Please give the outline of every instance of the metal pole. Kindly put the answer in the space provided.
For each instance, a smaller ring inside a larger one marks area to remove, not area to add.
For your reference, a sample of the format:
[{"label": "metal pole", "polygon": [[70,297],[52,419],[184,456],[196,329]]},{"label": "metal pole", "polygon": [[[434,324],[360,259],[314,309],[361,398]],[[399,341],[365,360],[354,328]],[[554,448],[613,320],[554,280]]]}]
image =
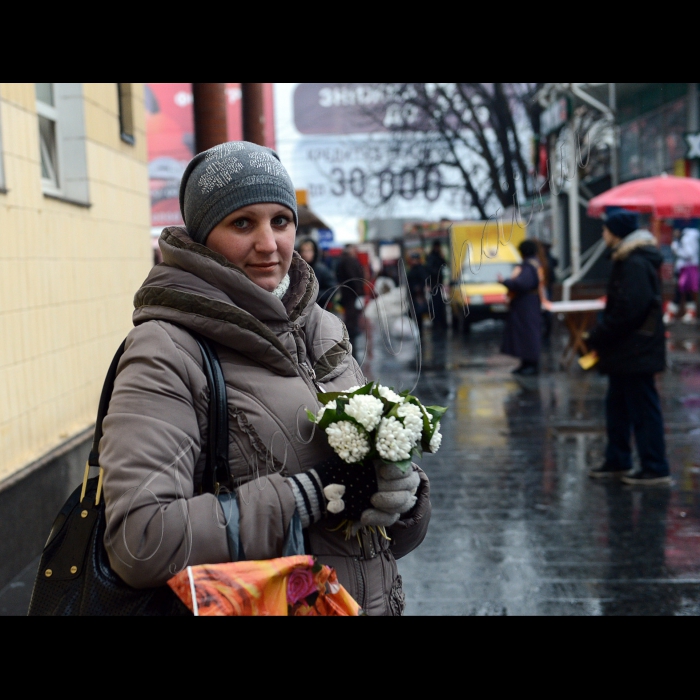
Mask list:
[{"label": "metal pole", "polygon": [[555,177],[558,171],[557,144],[556,136],[549,135],[549,151],[550,165],[548,174],[550,179],[550,204],[552,216],[552,226],[553,246],[557,258],[561,267],[564,268],[564,241],[562,229],[562,219],[561,215],[559,191],[562,186],[561,182],[557,183]]},{"label": "metal pole", "polygon": [[613,142],[611,150],[610,166],[611,172],[611,186],[614,187],[618,185],[620,180],[619,165],[619,138],[617,121],[616,92],[616,83],[609,83],[609,107],[612,114],[612,126]]},{"label": "metal pole", "polygon": [[243,135],[245,140],[262,146],[266,146],[265,139],[265,120],[264,111],[263,88],[263,83],[241,83],[242,101]]},{"label": "metal pole", "polygon": [[[568,192],[569,212],[569,230],[571,265],[571,277],[577,279],[580,272],[580,231],[579,188],[578,166],[576,152],[576,129],[577,123],[575,117],[571,121],[569,127],[569,160],[570,166],[569,170],[570,180]],[[570,294],[570,287],[565,286],[563,290],[565,302],[569,300]]]},{"label": "metal pole", "polygon": [[[698,83],[688,83],[688,131],[692,133],[697,133],[700,128],[700,118],[698,100]],[[690,176],[696,178],[700,177],[700,165],[697,159],[690,160]]]},{"label": "metal pole", "polygon": [[192,83],[195,138],[195,152],[199,153],[212,147],[228,141],[226,113],[226,104],[225,83]]}]

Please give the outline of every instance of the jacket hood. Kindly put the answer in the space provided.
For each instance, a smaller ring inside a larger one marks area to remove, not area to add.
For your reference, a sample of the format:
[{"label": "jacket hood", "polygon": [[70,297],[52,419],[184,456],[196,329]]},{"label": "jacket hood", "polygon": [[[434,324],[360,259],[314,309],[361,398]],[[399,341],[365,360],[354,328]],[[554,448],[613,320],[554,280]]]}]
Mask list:
[{"label": "jacket hood", "polygon": [[297,344],[291,332],[303,327],[317,297],[318,283],[308,264],[295,251],[289,273],[291,285],[281,300],[257,285],[241,270],[215,251],[193,241],[183,227],[168,227],[162,233],[159,242],[164,262],[154,267],[135,296],[133,320],[135,326],[150,320],[162,320],[176,323],[237,351],[281,374],[295,373]]},{"label": "jacket hood", "polygon": [[612,249],[611,254],[612,261],[622,261],[628,258],[632,252],[636,251],[648,259],[655,267],[659,267],[664,259],[658,249],[658,244],[656,239],[652,233],[647,230],[640,229],[625,237],[619,244]]}]

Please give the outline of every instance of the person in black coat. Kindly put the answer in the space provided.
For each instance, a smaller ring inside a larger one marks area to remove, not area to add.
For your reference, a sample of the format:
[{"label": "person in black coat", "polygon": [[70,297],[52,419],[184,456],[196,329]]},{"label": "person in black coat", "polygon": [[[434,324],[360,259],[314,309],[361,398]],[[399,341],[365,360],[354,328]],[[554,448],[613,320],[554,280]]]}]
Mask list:
[{"label": "person in black coat", "polygon": [[312,268],[318,281],[319,287],[317,302],[322,308],[327,308],[332,299],[338,286],[335,275],[331,269],[321,262],[317,244],[313,239],[307,238],[300,242],[298,250],[301,256]]},{"label": "person in black coat", "polygon": [[433,322],[433,330],[443,331],[447,329],[446,305],[443,296],[442,287],[447,269],[447,261],[443,255],[441,245],[439,241],[434,241],[431,251],[427,257],[426,262],[426,267],[430,276],[430,294],[432,299],[433,311],[434,315]]},{"label": "person in black coat", "polygon": [[540,282],[539,263],[537,259],[537,246],[532,240],[524,240],[518,248],[523,260],[522,265],[515,268],[513,277],[506,279],[499,275],[499,280],[509,291],[510,305],[503,337],[501,349],[502,353],[519,358],[522,364],[513,373],[527,376],[538,374],[542,335],[542,323],[541,306],[539,290]]},{"label": "person in black coat", "polygon": [[357,248],[352,244],[347,244],[336,266],[336,275],[338,282],[341,286],[341,304],[344,310],[344,319],[350,342],[353,347],[353,353],[360,330],[360,318],[365,290],[365,271],[357,256]]},{"label": "person in black coat", "polygon": [[429,270],[422,262],[421,252],[413,251],[409,256],[409,262],[410,266],[407,275],[407,282],[409,294],[413,305],[419,334],[422,334],[423,328],[423,315],[429,311],[426,296],[430,292],[430,284],[431,276]]},{"label": "person in black coat", "polygon": [[[663,421],[659,397],[653,375],[664,370],[666,365],[661,286],[659,271],[662,261],[655,237],[649,231],[638,229],[637,215],[633,212],[618,210],[604,218],[603,236],[609,248],[613,264],[608,286],[606,306],[601,321],[589,332],[587,345],[598,354],[600,372],[609,375],[609,387],[606,399],[607,444],[604,464],[588,473],[593,478],[621,478],[624,483],[650,485],[667,484],[671,482],[665,447]],[[641,472],[632,474],[631,432],[634,436],[641,464]]]}]

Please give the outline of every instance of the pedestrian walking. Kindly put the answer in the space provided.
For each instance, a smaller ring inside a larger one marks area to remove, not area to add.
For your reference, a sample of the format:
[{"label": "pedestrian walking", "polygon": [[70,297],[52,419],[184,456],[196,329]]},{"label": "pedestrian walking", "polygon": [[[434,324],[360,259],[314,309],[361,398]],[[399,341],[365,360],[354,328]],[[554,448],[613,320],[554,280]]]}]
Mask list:
[{"label": "pedestrian walking", "polygon": [[681,230],[671,245],[672,250],[676,258],[675,265],[676,284],[674,300],[668,303],[664,317],[664,322],[668,325],[679,317],[681,309],[683,310],[682,322],[690,324],[697,322],[697,300],[700,278],[699,270],[700,256],[700,231],[694,227],[688,227]]},{"label": "pedestrian walking", "polygon": [[321,261],[317,244],[313,239],[307,238],[300,243],[298,249],[301,256],[312,268],[317,279],[319,288],[317,302],[324,309],[330,307],[338,287],[337,281],[335,275],[331,269]]},{"label": "pedestrian walking", "polygon": [[436,240],[433,243],[431,250],[426,259],[426,266],[430,278],[429,283],[433,309],[433,330],[440,331],[445,331],[447,328],[447,320],[446,305],[443,296],[443,285],[445,281],[445,275],[447,271],[447,261],[442,252],[442,248],[440,242]]},{"label": "pedestrian walking", "polygon": [[[159,238],[164,262],[154,267],[135,297],[134,328],[129,334],[118,368],[101,444],[107,529],[104,540],[112,567],[125,582],[136,588],[158,587],[187,565],[266,559],[305,552],[336,569],[339,581],[369,615],[401,614],[404,596],[395,560],[413,550],[425,537],[430,514],[429,483],[422,470],[413,468],[420,478],[416,505],[386,529],[387,539],[374,528],[364,528],[347,540],[327,511],[326,485],[344,485],[343,500],[335,499],[333,512],[355,521],[378,489],[376,471],[337,459],[323,431],[300,419],[306,408],[316,413],[321,407],[316,392],[345,390],[366,383],[362,371],[350,353],[341,320],[316,304],[317,283],[310,267],[293,248],[298,222],[295,188],[275,152],[248,142],[228,142],[196,155],[187,166],[180,185],[180,204],[185,227],[166,227]],[[228,407],[228,462],[236,486],[231,492],[203,493],[201,481],[206,458],[209,395],[202,357],[191,331],[213,340],[223,370]]]},{"label": "pedestrian walking", "polygon": [[540,292],[541,282],[541,267],[537,257],[537,247],[533,240],[523,240],[519,246],[519,251],[522,258],[522,264],[515,267],[511,279],[505,279],[499,274],[498,279],[509,291],[509,309],[505,326],[501,348],[502,353],[519,358],[521,363],[512,373],[529,377],[538,374],[542,339],[542,322]]},{"label": "pedestrian walking", "polygon": [[[670,484],[671,480],[666,454],[662,413],[654,375],[666,369],[665,338],[659,270],[663,259],[652,232],[638,228],[637,214],[619,209],[604,219],[603,237],[609,249],[613,265],[608,285],[606,306],[600,322],[590,331],[586,343],[599,357],[599,370],[610,377],[606,399],[606,421],[607,443],[604,463],[588,473],[593,478],[621,478],[624,483],[648,485]],[[632,455],[630,439],[633,433],[641,465],[641,471],[632,474]]]},{"label": "pedestrian walking", "polygon": [[428,312],[427,295],[430,290],[430,284],[431,276],[427,267],[423,264],[421,252],[414,251],[409,254],[409,269],[407,273],[407,278],[408,290],[415,313],[415,318],[417,325],[419,334],[422,335],[424,314]]},{"label": "pedestrian walking", "polygon": [[336,275],[338,284],[342,285],[340,291],[340,302],[344,310],[344,318],[350,342],[354,350],[360,331],[360,319],[362,311],[365,287],[365,271],[357,256],[357,247],[347,243],[336,267]]}]

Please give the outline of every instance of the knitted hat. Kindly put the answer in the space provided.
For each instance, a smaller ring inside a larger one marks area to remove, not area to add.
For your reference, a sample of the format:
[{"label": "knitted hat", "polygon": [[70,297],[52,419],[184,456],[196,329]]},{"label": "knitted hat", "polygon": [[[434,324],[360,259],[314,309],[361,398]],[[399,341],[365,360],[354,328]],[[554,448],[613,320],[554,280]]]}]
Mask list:
[{"label": "knitted hat", "polygon": [[603,219],[605,225],[609,231],[619,238],[623,238],[638,229],[638,218],[636,212],[620,209],[606,213]]},{"label": "knitted hat", "polygon": [[295,225],[299,225],[295,189],[288,174],[275,151],[249,142],[233,141],[218,145],[195,156],[188,165],[181,180],[179,193],[180,209],[190,237],[200,244],[204,244],[211,230],[227,216],[241,207],[257,203],[276,203],[286,206],[293,212]]}]

